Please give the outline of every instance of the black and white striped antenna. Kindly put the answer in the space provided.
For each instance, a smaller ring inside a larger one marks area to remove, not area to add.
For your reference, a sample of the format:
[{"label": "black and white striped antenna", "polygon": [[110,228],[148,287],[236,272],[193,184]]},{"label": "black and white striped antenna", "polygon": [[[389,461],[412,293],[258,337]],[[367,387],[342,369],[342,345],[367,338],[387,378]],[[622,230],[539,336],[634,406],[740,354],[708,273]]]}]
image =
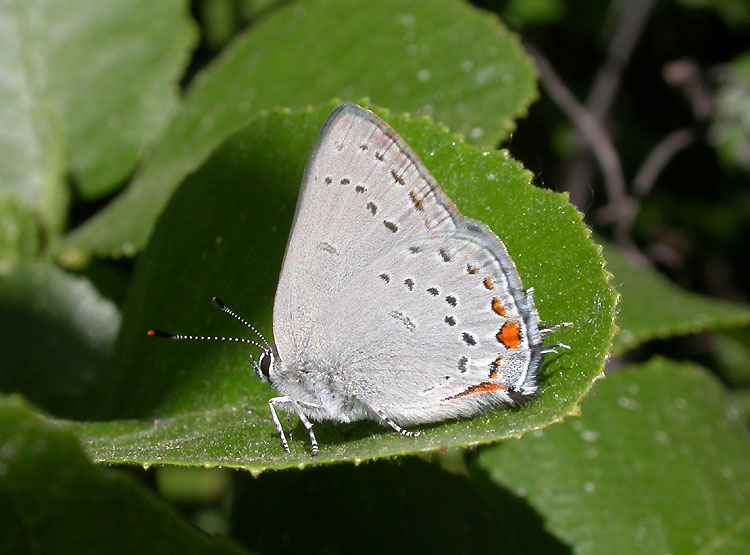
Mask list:
[{"label": "black and white striped antenna", "polygon": [[253,326],[229,308],[217,297],[213,297],[212,301],[221,311],[226,313],[238,320],[257,335],[263,343],[262,344],[250,339],[229,337],[209,336],[197,336],[171,333],[158,330],[148,330],[147,335],[150,337],[156,337],[168,339],[196,341],[219,341],[241,343],[252,345],[271,352],[272,347],[261,333]]}]

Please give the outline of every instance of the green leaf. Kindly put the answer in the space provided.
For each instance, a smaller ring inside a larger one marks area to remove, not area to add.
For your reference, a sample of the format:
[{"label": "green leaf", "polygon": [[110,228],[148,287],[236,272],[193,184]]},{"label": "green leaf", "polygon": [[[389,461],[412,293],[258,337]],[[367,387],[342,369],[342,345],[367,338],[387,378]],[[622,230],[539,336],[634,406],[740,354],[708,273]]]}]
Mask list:
[{"label": "green leaf", "polygon": [[120,312],[112,302],[102,297],[86,278],[70,274],[50,264],[37,263],[18,267],[12,272],[0,277],[0,358],[0,392],[21,392],[43,408],[60,416],[76,418],[96,418],[107,397],[108,372],[106,364],[120,324]]},{"label": "green leaf", "polygon": [[518,39],[494,17],[457,0],[380,0],[312,0],[285,5],[238,37],[219,59],[196,78],[180,110],[132,186],[108,208],[74,232],[62,247],[108,256],[131,255],[146,244],[156,219],[180,181],[200,164],[220,142],[264,110],[278,106],[300,109],[336,98],[355,100],[368,96],[375,103],[395,110],[430,115],[480,145],[494,145],[514,128],[513,119],[523,114],[536,93],[534,64],[523,52]]},{"label": "green leaf", "polygon": [[614,351],[619,353],[651,340],[691,334],[703,331],[747,325],[750,321],[750,309],[720,300],[684,291],[652,269],[639,264],[613,246],[605,244],[604,251],[607,267],[614,275],[614,284],[622,296],[618,312],[617,322],[621,329],[620,335],[615,338]]},{"label": "green leaf", "polygon": [[727,330],[712,337],[715,366],[719,374],[726,383],[735,386],[750,386],[750,326],[737,329]]},{"label": "green leaf", "polygon": [[4,30],[0,42],[0,69],[5,77],[0,94],[0,142],[0,188],[14,192],[55,223],[61,220],[61,209],[51,205],[47,197],[60,197],[67,166],[83,196],[94,197],[109,192],[131,172],[144,147],[163,127],[177,103],[177,81],[186,63],[195,35],[184,0],[168,0],[156,3],[145,0],[125,0],[114,3],[91,0],[5,0],[0,5],[0,24]]},{"label": "green leaf", "polygon": [[0,397],[0,520],[3,524],[3,532],[0,536],[0,553],[132,553],[147,546],[151,552],[194,553],[243,553],[240,549],[227,540],[209,537],[183,520],[181,516],[128,476],[120,472],[94,467],[80,449],[74,437],[33,412],[21,397]]},{"label": "green leaf", "polygon": [[488,222],[507,245],[527,288],[533,286],[542,321],[549,323],[572,321],[576,327],[556,331],[555,339],[572,345],[571,353],[549,357],[539,397],[525,409],[500,411],[480,418],[425,427],[420,438],[406,438],[369,422],[346,427],[346,436],[327,423],[315,427],[322,447],[319,456],[311,460],[306,434],[298,429],[291,456],[283,452],[266,405],[273,391],[259,383],[247,362],[248,350],[231,344],[160,342],[145,336],[148,328],[214,335],[234,335],[243,331],[237,323],[212,307],[209,299],[216,294],[270,337],[272,302],[306,156],[322,124],[334,105],[300,113],[274,112],[259,118],[228,141],[179,188],[159,222],[149,247],[138,261],[118,345],[112,388],[119,396],[111,412],[113,417],[134,419],[82,425],[79,429],[96,461],[223,465],[258,471],[324,462],[365,459],[495,441],[546,425],[576,411],[578,401],[601,373],[613,332],[615,293],[609,285],[598,248],[592,242],[580,215],[564,196],[531,186],[531,175],[503,151],[485,151],[462,143],[460,139],[425,119],[385,114],[386,119],[405,137],[464,214]]},{"label": "green leaf", "polygon": [[[256,478],[238,473],[232,526],[238,539],[258,552],[319,553],[495,553],[567,553],[566,547],[545,530],[539,515],[522,500],[505,489],[489,482],[474,484],[464,476],[452,475],[416,458],[351,466],[322,467],[305,472],[271,472]],[[294,520],[294,532],[289,531],[290,498],[305,516]]]},{"label": "green leaf", "polygon": [[16,197],[0,194],[0,276],[7,274],[24,261],[35,258],[39,250],[39,232],[38,225],[33,213]]},{"label": "green leaf", "polygon": [[716,94],[714,110],[712,116],[713,121],[709,130],[709,138],[716,148],[721,159],[726,166],[740,169],[746,171],[750,171],[750,53],[746,53],[733,60],[728,66]]},{"label": "green leaf", "polygon": [[703,368],[657,359],[643,365],[633,365],[606,379],[583,405],[583,418],[533,434],[522,442],[510,442],[482,451],[476,469],[495,483],[523,496],[546,520],[547,529],[579,553],[703,553],[726,552],[747,553],[750,548],[750,436],[737,410],[732,406],[720,384]]}]

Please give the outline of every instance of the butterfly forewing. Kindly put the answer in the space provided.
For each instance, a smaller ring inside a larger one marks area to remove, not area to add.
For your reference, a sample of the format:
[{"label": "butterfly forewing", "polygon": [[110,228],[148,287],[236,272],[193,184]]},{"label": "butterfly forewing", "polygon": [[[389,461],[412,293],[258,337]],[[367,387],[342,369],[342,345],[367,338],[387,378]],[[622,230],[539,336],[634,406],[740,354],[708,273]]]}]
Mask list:
[{"label": "butterfly forewing", "polygon": [[434,179],[392,129],[370,112],[351,104],[343,104],[332,113],[321,131],[307,163],[299,196],[295,218],[287,248],[274,305],[274,335],[280,355],[287,360],[307,347],[312,339],[325,330],[316,319],[352,276],[381,256],[406,236],[426,231],[447,232],[457,229],[453,219],[456,212],[451,202],[434,184]]}]

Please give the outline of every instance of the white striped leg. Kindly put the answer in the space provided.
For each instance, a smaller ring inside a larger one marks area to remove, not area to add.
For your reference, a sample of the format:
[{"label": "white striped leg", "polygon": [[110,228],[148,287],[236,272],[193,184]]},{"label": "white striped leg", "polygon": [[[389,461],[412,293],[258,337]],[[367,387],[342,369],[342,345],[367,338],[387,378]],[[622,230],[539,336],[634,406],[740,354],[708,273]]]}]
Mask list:
[{"label": "white striped leg", "polygon": [[269,400],[269,406],[271,410],[273,420],[282,442],[284,448],[287,452],[291,452],[282,426],[275,409],[278,407],[288,412],[292,410],[296,413],[301,422],[308,432],[312,446],[311,455],[314,456],[318,454],[318,443],[313,431],[313,426],[304,413],[302,409],[302,405],[311,409],[319,409],[323,408],[305,403],[301,403],[289,397],[277,397]]},{"label": "white striped leg", "polygon": [[419,431],[409,431],[404,429],[397,424],[393,421],[381,410],[375,409],[374,411],[383,422],[389,426],[394,430],[404,436],[409,437],[419,437],[420,433]]}]

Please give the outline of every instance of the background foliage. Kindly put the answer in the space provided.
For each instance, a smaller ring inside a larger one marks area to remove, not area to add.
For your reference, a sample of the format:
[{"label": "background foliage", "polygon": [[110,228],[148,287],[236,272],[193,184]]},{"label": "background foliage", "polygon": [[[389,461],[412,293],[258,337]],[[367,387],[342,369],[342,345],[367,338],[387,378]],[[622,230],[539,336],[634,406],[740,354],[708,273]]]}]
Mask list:
[{"label": "background foliage", "polygon": [[[529,1],[194,0],[102,2],[1,0],[0,5],[0,204],[0,546],[3,552],[177,550],[202,552],[507,551],[747,552],[750,547],[750,288],[742,273],[750,235],[750,65],[747,39],[750,11],[741,0]],[[427,427],[418,441],[398,436],[370,422],[344,428],[316,425],[322,452],[313,460],[298,425],[290,456],[280,446],[265,406],[273,391],[258,383],[237,345],[156,343],[144,337],[148,327],[235,336],[237,324],[211,308],[207,300],[217,294],[270,335],[273,294],[307,152],[326,115],[343,99],[373,108],[404,136],[464,213],[487,222],[507,245],[546,322],[575,321],[558,335],[573,351],[546,362],[539,396],[525,408]],[[113,470],[95,463],[133,464]]]}]

